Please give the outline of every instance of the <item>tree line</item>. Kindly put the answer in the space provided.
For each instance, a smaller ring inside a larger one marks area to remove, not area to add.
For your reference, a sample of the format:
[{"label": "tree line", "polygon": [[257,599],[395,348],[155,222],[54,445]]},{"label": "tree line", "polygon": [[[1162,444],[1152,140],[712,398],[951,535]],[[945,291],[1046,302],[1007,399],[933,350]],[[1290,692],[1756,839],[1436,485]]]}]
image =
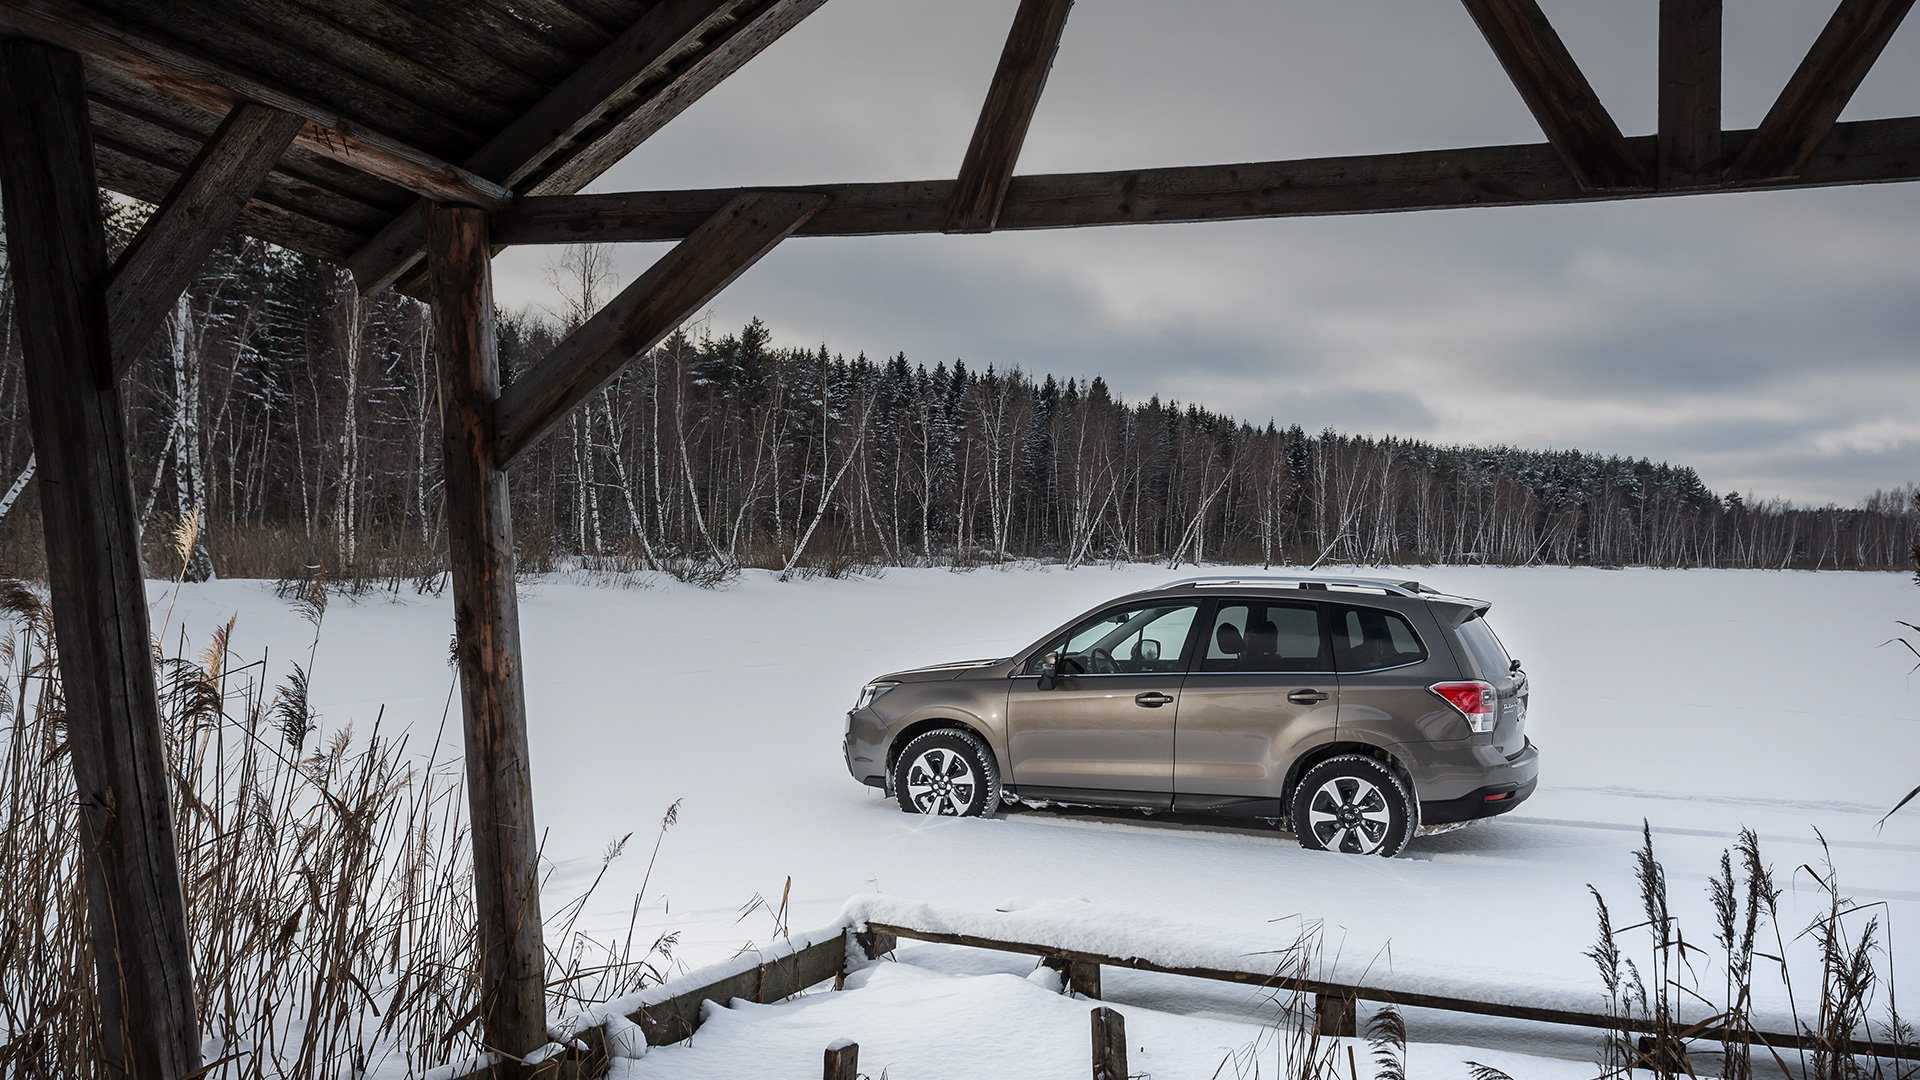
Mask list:
[{"label": "tree line", "polygon": [[[758,319],[732,332],[688,326],[625,370],[512,467],[514,530],[524,568],[663,569],[712,581],[745,566],[834,575],[870,565],[976,565],[1022,559],[1288,565],[1469,563],[1857,569],[1905,567],[1920,519],[1916,487],[1874,493],[1855,506],[1812,507],[1711,492],[1691,467],[1572,451],[1446,446],[1247,420],[1159,397],[1125,402],[1101,379],[866,356],[778,345]],[[122,387],[151,573],[433,583],[445,564],[438,406],[430,322],[419,302],[391,293],[363,299],[340,270],[259,241],[234,237],[219,252],[139,360]],[[29,574],[42,566],[25,397],[9,286],[0,302],[0,562]],[[566,248],[549,269],[559,305],[499,315],[503,379],[512,380],[612,296],[614,280],[603,248]],[[141,207],[110,202],[110,234],[122,243],[138,225]]]}]

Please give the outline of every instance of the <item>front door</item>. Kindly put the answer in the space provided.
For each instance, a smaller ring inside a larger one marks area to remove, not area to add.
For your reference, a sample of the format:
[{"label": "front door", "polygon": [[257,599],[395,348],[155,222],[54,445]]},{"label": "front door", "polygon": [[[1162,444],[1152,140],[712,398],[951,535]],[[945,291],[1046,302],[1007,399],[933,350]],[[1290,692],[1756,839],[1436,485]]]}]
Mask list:
[{"label": "front door", "polygon": [[[1200,603],[1190,600],[1165,600],[1118,607],[1094,616],[1038,652],[1011,682],[1006,719],[1014,782],[1023,796],[1078,802],[1165,808],[1172,803],[1175,730],[1184,673]],[[1058,654],[1057,676],[1051,688],[1041,689],[1040,666],[1047,653]]]},{"label": "front door", "polygon": [[1222,598],[1212,610],[1198,660],[1183,687],[1176,737],[1176,809],[1282,817],[1281,797],[1289,764],[1308,748],[1334,739],[1341,687],[1335,674],[1323,605],[1308,601]]}]

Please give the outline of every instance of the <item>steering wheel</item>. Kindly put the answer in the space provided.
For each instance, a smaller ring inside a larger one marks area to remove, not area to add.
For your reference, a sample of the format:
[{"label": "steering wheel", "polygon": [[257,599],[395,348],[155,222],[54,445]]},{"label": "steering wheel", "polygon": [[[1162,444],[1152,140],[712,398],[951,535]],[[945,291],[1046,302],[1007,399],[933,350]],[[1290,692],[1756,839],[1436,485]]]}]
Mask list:
[{"label": "steering wheel", "polygon": [[1117,673],[1117,666],[1109,650],[1101,647],[1094,647],[1088,654],[1089,663],[1093,673],[1104,674]]}]

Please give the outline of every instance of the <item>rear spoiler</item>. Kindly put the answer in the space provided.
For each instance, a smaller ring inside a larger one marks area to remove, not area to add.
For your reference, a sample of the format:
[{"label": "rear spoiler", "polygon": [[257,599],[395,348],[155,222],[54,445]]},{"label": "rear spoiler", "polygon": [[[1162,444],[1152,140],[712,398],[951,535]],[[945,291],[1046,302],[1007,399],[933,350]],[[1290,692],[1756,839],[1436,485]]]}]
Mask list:
[{"label": "rear spoiler", "polygon": [[1447,596],[1427,596],[1428,602],[1441,621],[1450,629],[1455,629],[1474,618],[1484,615],[1491,607],[1490,602],[1466,598]]}]

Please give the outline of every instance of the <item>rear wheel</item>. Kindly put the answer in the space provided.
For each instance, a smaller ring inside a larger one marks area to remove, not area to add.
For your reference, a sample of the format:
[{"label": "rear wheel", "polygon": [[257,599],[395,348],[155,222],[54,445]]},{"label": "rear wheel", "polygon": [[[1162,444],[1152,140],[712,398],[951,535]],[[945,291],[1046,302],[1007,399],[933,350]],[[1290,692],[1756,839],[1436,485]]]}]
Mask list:
[{"label": "rear wheel", "polygon": [[901,751],[895,765],[894,790],[900,806],[904,812],[943,816],[979,816],[992,813],[1000,804],[1001,787],[992,751],[977,734],[962,729],[940,729],[915,736]]},{"label": "rear wheel", "polygon": [[1389,857],[1397,855],[1412,838],[1417,824],[1412,811],[1413,801],[1405,784],[1390,767],[1373,758],[1355,754],[1333,757],[1312,767],[1300,779],[1292,799],[1291,818],[1294,833],[1304,848]]}]

